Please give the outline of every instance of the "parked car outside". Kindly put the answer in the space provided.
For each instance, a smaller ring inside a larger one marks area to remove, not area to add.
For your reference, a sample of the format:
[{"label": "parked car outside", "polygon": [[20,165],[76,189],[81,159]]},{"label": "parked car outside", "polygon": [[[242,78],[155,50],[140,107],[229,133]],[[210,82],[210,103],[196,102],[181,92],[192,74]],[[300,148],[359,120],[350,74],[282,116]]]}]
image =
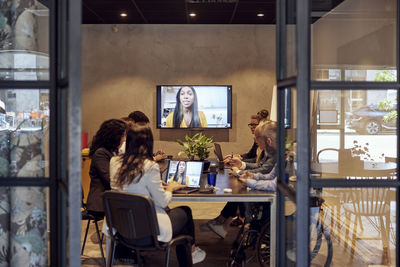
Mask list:
[{"label": "parked car outside", "polygon": [[368,106],[364,106],[355,110],[352,112],[347,112],[348,117],[347,122],[349,128],[354,129],[357,133],[361,134],[365,134],[374,135],[382,133],[385,131],[396,131],[396,120],[384,121],[384,116],[397,109],[397,105],[394,105],[391,109],[387,110],[379,110],[377,106],[373,105]]}]

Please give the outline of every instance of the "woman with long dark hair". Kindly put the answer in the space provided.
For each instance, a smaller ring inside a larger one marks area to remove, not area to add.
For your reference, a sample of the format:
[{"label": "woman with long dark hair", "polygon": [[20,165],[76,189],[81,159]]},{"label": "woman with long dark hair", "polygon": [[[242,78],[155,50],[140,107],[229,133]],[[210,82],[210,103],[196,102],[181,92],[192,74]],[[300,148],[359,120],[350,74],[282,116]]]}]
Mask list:
[{"label": "woman with long dark hair", "polygon": [[[128,127],[126,134],[126,150],[125,154],[118,157],[116,168],[113,168],[111,175],[114,188],[124,191],[144,195],[149,197],[154,201],[160,232],[158,239],[159,241],[166,242],[170,241],[173,237],[183,234],[192,236],[194,241],[194,226],[191,209],[185,206],[169,209],[167,206],[171,200],[173,191],[174,191],[186,186],[173,181],[164,187],[162,185],[159,167],[153,160],[153,136],[149,126],[144,126],[134,125]],[[193,263],[197,263],[203,261],[206,255],[204,251],[192,244],[192,255]],[[176,248],[178,260],[181,266],[185,266],[185,247],[181,245]]]},{"label": "woman with long dark hair", "polygon": [[186,162],[184,161],[179,161],[176,167],[176,171],[174,175],[175,176],[172,176],[169,182],[174,181],[184,185],[189,185],[188,178],[186,175]]},{"label": "woman with long dark hair", "polygon": [[196,92],[194,88],[189,86],[184,86],[179,89],[176,95],[176,103],[174,111],[167,116],[166,123],[166,127],[175,128],[207,128],[207,121],[205,116],[203,112],[198,110],[198,103],[197,96]]},{"label": "woman with long dark hair", "polygon": [[110,160],[113,155],[117,153],[119,148],[124,140],[126,125],[122,120],[115,119],[111,119],[103,122],[93,138],[93,140],[90,148],[89,157],[91,158],[91,162],[89,174],[91,180],[90,185],[90,189],[87,200],[87,209],[89,213],[98,218],[104,217],[102,194],[105,190],[110,190],[110,176],[109,172]]}]

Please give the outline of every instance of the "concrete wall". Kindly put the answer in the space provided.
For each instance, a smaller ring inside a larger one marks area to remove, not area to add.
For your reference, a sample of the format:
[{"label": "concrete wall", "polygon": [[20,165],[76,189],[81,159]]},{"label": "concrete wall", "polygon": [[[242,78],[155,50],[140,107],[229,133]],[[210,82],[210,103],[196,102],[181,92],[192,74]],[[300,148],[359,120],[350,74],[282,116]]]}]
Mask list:
[{"label": "concrete wall", "polygon": [[156,85],[169,84],[232,85],[233,89],[233,128],[229,130],[206,130],[205,134],[221,142],[224,153],[247,152],[252,143],[252,136],[247,125],[250,116],[263,108],[269,109],[271,105],[272,89],[275,82],[275,26],[263,25],[82,25],[83,42],[82,47],[82,132],[88,132],[90,140],[105,119],[127,116],[132,110],[141,110],[149,116],[155,139],[155,148],[164,150],[169,154],[177,155],[181,147],[175,142],[176,138],[183,138],[186,133],[193,134],[194,132],[186,130],[165,130],[156,129]]}]

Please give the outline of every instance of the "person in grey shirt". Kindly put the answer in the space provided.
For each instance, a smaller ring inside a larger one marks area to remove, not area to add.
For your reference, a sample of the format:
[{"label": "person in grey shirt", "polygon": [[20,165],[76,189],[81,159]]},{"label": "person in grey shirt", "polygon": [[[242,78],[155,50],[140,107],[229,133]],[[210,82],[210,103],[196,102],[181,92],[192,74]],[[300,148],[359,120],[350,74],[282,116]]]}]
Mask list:
[{"label": "person in grey shirt", "polygon": [[[249,172],[244,173],[239,179],[248,186],[255,189],[272,191],[276,190],[276,178],[277,174],[276,161],[276,132],[277,126],[275,122],[269,121],[261,125],[256,128],[255,135],[257,144],[258,143],[259,147],[266,151],[268,155],[264,161],[260,161],[260,168],[266,172],[253,173],[253,171],[258,168],[249,169]],[[201,230],[204,231],[210,230],[212,231],[222,238],[225,238],[228,232],[228,227],[234,216],[236,216],[237,208],[241,203],[239,202],[228,202],[218,217],[207,222],[207,224],[201,226]],[[245,163],[234,157],[231,161],[237,159],[237,162],[233,162],[236,166],[240,166],[243,163],[246,167],[253,166],[248,163]]]},{"label": "person in grey shirt", "polygon": [[252,163],[250,162],[246,162],[242,161],[239,157],[234,157],[229,159],[228,162],[232,167],[235,172],[238,170],[247,170],[253,173],[259,173],[266,174],[271,172],[276,162],[276,150],[271,147],[276,140],[272,139],[270,133],[266,131],[267,127],[264,125],[268,125],[273,122],[268,122],[258,126],[255,130],[255,140],[258,145],[258,147],[266,152],[259,162]]}]

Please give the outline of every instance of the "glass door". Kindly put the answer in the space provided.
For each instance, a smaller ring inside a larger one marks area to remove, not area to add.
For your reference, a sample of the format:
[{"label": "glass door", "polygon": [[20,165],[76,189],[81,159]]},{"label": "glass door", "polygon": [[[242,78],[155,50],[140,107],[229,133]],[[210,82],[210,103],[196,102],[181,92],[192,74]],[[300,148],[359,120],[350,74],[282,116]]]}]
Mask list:
[{"label": "glass door", "polygon": [[[279,266],[308,266],[312,265],[337,266],[359,266],[374,265],[399,266],[398,260],[399,250],[396,244],[399,239],[399,182],[398,175],[399,133],[397,100],[399,96],[399,0],[377,1],[372,0],[316,1],[278,1],[277,12],[277,66],[279,138],[279,161],[280,171],[278,187],[278,215],[277,261]],[[296,205],[290,214],[288,204]],[[292,29],[295,33],[295,38],[289,38]],[[286,176],[297,177],[287,180]]]},{"label": "glass door", "polygon": [[78,266],[80,262],[79,248],[80,236],[80,168],[76,168],[80,163],[80,142],[69,142],[80,138],[80,1],[10,1],[0,3],[0,100],[0,251],[0,260],[3,264],[13,266]]}]

